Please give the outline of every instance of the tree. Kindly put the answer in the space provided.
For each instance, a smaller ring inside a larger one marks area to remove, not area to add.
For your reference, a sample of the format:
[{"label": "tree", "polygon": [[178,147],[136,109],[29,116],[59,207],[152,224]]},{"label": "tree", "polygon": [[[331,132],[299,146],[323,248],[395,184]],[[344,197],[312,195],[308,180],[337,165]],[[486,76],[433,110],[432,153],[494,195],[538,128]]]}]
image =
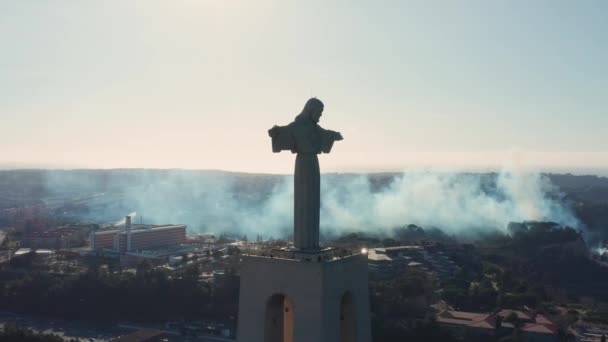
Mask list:
[{"label": "tree", "polygon": [[384,247],[390,247],[399,246],[399,242],[392,238],[386,238],[382,240],[382,243]]},{"label": "tree", "polygon": [[17,327],[14,323],[6,322],[3,329],[0,335],[0,341],[31,342],[64,342],[63,338],[56,335],[48,334],[41,334],[35,333],[28,329],[24,329]]}]

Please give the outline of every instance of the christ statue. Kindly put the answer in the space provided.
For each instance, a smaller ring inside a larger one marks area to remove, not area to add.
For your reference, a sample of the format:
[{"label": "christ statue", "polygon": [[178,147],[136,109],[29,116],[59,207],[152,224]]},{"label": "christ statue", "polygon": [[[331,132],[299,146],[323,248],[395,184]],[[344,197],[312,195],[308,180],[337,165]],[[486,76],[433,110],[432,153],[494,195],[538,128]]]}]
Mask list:
[{"label": "christ statue", "polygon": [[315,98],[311,98],[306,103],[301,113],[295,117],[294,121],[286,126],[275,126],[269,130],[269,134],[272,139],[272,148],[275,153],[285,150],[289,150],[297,154],[295,166],[294,187],[294,246],[300,250],[313,252],[319,250],[319,223],[320,201],[320,172],[317,154],[330,152],[334,142],[344,139],[339,132],[323,129],[318,123],[324,108],[323,102]]}]

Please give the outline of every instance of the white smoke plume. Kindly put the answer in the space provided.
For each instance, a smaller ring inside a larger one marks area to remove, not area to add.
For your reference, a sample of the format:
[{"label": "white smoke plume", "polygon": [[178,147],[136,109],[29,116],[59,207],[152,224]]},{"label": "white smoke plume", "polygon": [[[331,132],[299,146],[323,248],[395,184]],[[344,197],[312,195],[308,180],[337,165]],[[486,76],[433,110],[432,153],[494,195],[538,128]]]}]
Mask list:
[{"label": "white smoke plume", "polygon": [[[321,178],[321,233],[327,235],[356,231],[390,235],[393,228],[410,224],[426,227],[437,227],[449,234],[461,234],[477,231],[506,230],[508,223],[528,220],[551,221],[575,227],[579,226],[578,220],[564,202],[560,192],[547,178],[537,173],[507,171],[497,174],[480,174],[433,172],[409,172],[398,175],[381,177],[377,175],[335,174],[324,174]],[[293,225],[293,176],[250,175],[203,171],[169,170],[134,170],[120,172],[119,176],[105,176],[102,185],[91,185],[91,174],[83,178],[83,188],[92,193],[103,193],[103,196],[95,196],[87,216],[92,220],[112,222],[123,217],[125,213],[135,211],[143,223],[186,223],[191,234],[205,231],[214,233],[229,232],[246,234],[251,238],[259,234],[268,237],[286,237],[291,234]],[[49,178],[48,187],[57,187],[66,182],[66,173],[56,173]],[[78,188],[78,178],[72,175],[69,182],[73,188]]]},{"label": "white smoke plume", "polygon": [[339,229],[348,229],[364,231],[381,231],[411,223],[425,227],[431,226],[441,228],[444,232],[452,234],[492,229],[505,230],[509,222],[519,222],[527,220],[551,221],[570,226],[578,227],[578,221],[571,211],[563,204],[560,193],[548,180],[538,174],[505,172],[500,174],[493,180],[482,174],[424,173],[408,173],[397,177],[384,189],[376,193],[371,192],[369,181],[363,176],[342,184],[332,184],[324,187],[322,199],[322,225]]}]

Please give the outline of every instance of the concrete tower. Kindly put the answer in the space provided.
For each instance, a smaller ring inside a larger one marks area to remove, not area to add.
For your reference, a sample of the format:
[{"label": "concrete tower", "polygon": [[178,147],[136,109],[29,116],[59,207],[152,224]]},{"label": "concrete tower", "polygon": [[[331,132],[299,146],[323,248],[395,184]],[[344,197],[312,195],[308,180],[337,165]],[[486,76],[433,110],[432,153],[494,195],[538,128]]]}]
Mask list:
[{"label": "concrete tower", "polygon": [[241,278],[237,342],[371,342],[369,307],[367,257],[361,254],[351,255],[333,248],[320,249],[319,244],[320,177],[317,153],[330,153],[334,141],[342,140],[340,133],[323,129],[317,124],[323,110],[323,104],[317,99],[310,99],[295,120],[287,126],[275,126],[268,132],[272,138],[273,151],[290,150],[297,153],[294,184],[294,249],[287,251],[275,251],[265,256],[253,255],[244,256]]}]

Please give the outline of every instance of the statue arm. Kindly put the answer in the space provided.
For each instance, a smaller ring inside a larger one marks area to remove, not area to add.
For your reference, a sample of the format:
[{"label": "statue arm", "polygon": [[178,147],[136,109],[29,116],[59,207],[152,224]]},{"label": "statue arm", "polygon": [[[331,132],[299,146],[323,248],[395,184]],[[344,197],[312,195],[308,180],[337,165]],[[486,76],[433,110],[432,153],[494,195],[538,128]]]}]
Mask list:
[{"label": "statue arm", "polygon": [[268,133],[271,138],[278,136],[280,129],[280,127],[276,125],[274,125],[270,130],[269,128]]},{"label": "statue arm", "polygon": [[321,151],[324,153],[330,153],[331,150],[333,146],[334,141],[339,141],[343,140],[343,139],[342,135],[338,132],[324,129],[319,126],[319,127],[321,134]]},{"label": "statue arm", "polygon": [[295,142],[291,131],[289,126],[278,126],[274,125],[268,132],[268,133],[272,140],[272,148],[273,152],[277,153],[283,150],[289,150],[293,151],[295,148]]},{"label": "statue arm", "polygon": [[334,141],[339,141],[344,139],[339,132],[324,129],[318,125],[312,126],[298,126],[293,124],[285,126],[273,126],[268,133],[272,140],[272,148],[273,152],[277,153],[285,150],[289,150],[293,153],[329,153],[333,146]]}]

